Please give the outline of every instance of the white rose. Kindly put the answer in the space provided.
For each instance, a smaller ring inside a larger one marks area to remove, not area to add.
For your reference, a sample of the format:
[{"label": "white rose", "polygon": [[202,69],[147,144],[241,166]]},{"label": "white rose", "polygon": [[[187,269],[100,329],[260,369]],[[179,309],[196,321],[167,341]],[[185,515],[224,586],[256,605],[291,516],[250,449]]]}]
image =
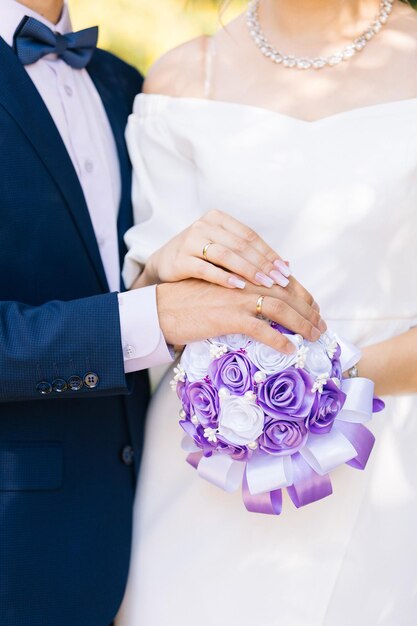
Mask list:
[{"label": "white rose", "polygon": [[231,349],[232,351],[236,351],[241,349],[245,349],[252,343],[252,339],[246,335],[242,334],[227,334],[229,335],[219,336],[211,339],[212,342],[221,345],[225,345]]},{"label": "white rose", "polygon": [[[269,375],[279,372],[295,364],[297,360],[297,352],[291,355],[287,355],[277,351],[270,347],[260,343],[252,343],[247,350],[249,357],[258,369]],[[285,336],[298,347],[299,345],[297,340],[294,335],[286,335]]]},{"label": "white rose", "polygon": [[227,441],[235,445],[246,445],[253,442],[262,434],[264,425],[264,414],[262,410],[253,400],[249,400],[243,396],[230,396],[220,400],[220,411],[218,431],[219,435]]},{"label": "white rose", "polygon": [[192,382],[203,379],[207,374],[209,366],[213,359],[210,353],[211,344],[207,341],[201,341],[188,344],[185,348],[181,358],[181,365],[185,370],[188,380]]},{"label": "white rose", "polygon": [[320,342],[316,342],[314,343],[308,343],[308,350],[305,359],[305,369],[315,377],[324,376],[329,379],[332,371],[332,364],[330,359],[327,354],[326,347]]}]

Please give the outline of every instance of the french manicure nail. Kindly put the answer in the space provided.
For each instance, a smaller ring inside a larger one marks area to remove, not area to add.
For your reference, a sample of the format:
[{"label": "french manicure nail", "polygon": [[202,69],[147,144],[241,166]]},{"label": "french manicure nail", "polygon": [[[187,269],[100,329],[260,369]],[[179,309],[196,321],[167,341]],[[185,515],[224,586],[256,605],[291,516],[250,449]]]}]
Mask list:
[{"label": "french manicure nail", "polygon": [[228,282],[232,287],[240,289],[244,289],[246,285],[245,281],[242,280],[236,277],[233,276],[228,279]]},{"label": "french manicure nail", "polygon": [[320,339],[321,335],[320,331],[318,329],[314,328],[313,329],[311,333],[311,338],[312,336],[313,341],[316,341]]},{"label": "french manicure nail", "polygon": [[284,276],[288,278],[291,274],[291,272],[288,266],[288,264],[281,260],[275,260],[274,265]]},{"label": "french manicure nail", "polygon": [[289,280],[279,272],[275,270],[274,270],[270,272],[270,275],[273,279],[275,283],[283,287],[285,287],[289,284]]},{"label": "french manicure nail", "polygon": [[256,280],[265,287],[270,288],[272,287],[274,283],[273,279],[260,272],[258,272],[255,276]]}]

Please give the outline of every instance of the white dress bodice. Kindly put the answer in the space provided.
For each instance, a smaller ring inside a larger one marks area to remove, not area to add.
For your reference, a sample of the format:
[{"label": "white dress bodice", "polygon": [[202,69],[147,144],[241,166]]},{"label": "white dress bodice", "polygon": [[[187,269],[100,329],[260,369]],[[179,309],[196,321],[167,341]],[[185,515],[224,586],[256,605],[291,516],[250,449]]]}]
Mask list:
[{"label": "white dress bodice", "polygon": [[[310,122],[247,105],[141,94],[129,122],[127,137],[135,172],[134,185],[135,226],[126,235],[129,251],[124,270],[125,283],[130,284],[149,255],[211,208],[228,212],[256,230],[282,257],[290,261],[293,273],[315,296],[330,327],[361,346],[407,331],[417,322],[417,98],[362,108]],[[229,495],[202,481],[186,463],[180,447],[181,433],[177,424],[178,404],[164,379],[150,408],[136,510],[130,580],[117,626],[178,626],[253,626],[413,626],[417,613],[417,543],[414,538],[417,521],[417,401],[415,395],[387,400],[387,411],[375,417],[371,428],[378,438],[375,449],[365,473],[344,466],[333,473],[334,496],[297,511],[287,499],[280,518],[246,513],[239,494]]]}]

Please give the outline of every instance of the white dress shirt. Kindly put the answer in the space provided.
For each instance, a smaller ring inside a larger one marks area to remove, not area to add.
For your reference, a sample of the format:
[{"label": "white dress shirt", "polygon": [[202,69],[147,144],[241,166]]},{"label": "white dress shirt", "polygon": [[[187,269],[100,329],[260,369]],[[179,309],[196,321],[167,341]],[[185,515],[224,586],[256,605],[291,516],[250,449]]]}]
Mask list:
[{"label": "white dress shirt", "polygon": [[[117,227],[117,220],[121,194],[120,168],[115,141],[102,101],[87,71],[72,68],[53,53],[25,68],[47,107],[59,131],[78,176],[86,201],[98,244],[110,291],[120,291],[120,270]],[[126,373],[166,363],[172,360],[160,328],[156,303],[156,286],[119,294],[119,303],[121,334]],[[25,16],[34,17],[53,30],[62,34],[72,31],[68,8],[65,4],[59,23],[53,24],[38,14],[14,0],[0,0],[0,35],[11,47],[16,28]]]}]

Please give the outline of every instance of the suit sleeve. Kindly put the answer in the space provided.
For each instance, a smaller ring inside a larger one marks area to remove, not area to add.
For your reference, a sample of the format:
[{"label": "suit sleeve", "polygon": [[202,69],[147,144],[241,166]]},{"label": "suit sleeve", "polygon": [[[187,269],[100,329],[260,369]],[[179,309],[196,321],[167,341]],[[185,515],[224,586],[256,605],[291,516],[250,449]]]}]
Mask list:
[{"label": "suit sleeve", "polygon": [[15,302],[0,302],[0,401],[5,402],[41,399],[45,401],[60,397],[92,397],[102,395],[119,395],[128,393],[120,331],[119,311],[117,293],[111,293],[67,302],[53,301],[37,307]]}]

